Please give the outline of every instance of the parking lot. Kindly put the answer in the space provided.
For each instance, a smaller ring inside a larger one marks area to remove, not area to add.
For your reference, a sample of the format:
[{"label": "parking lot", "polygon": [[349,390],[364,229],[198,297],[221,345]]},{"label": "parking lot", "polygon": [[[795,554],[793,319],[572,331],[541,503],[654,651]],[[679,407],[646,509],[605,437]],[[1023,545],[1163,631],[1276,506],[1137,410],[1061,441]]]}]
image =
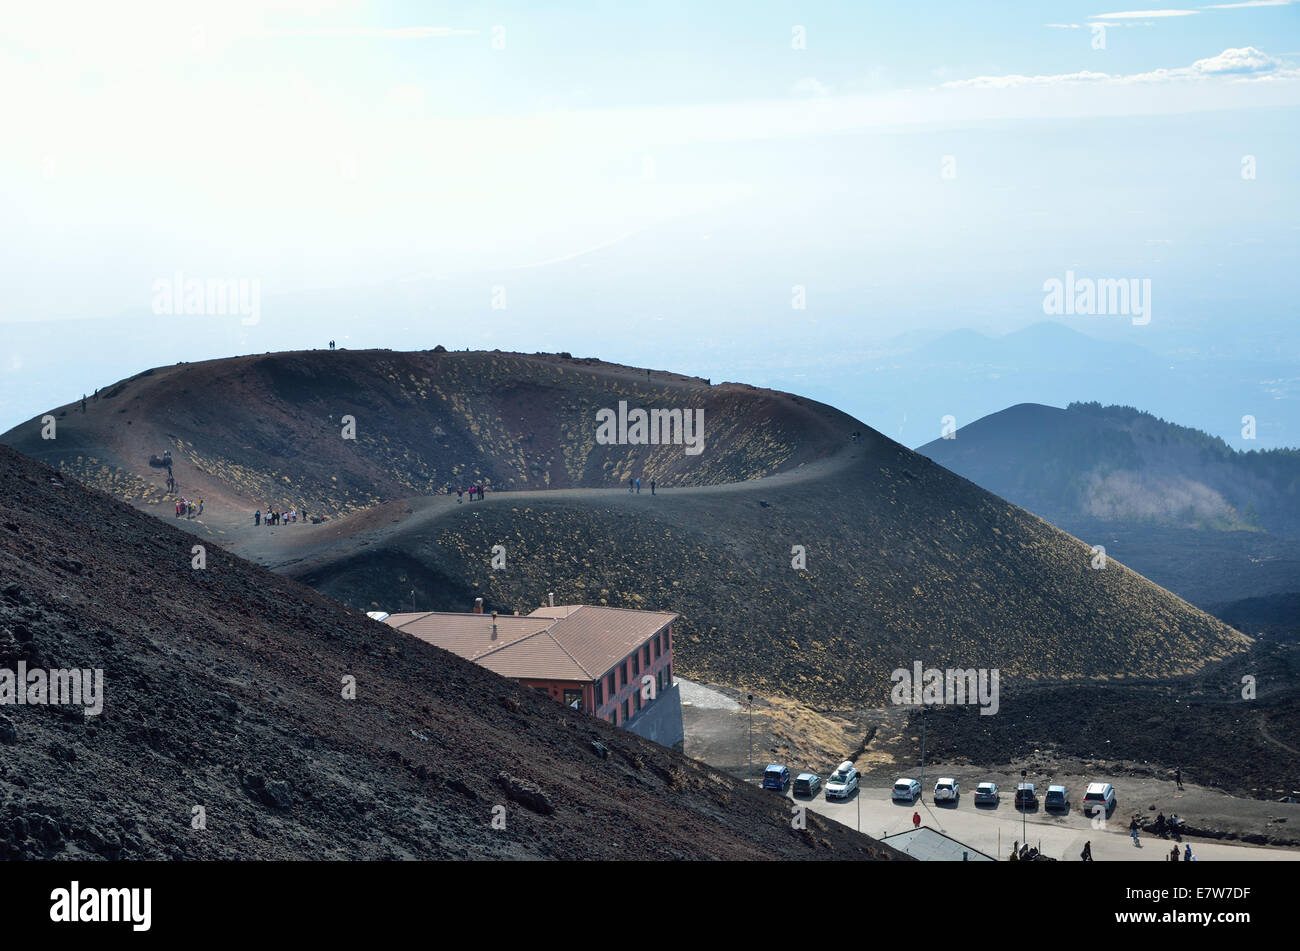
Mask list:
[{"label": "parking lot", "polygon": [[[813,799],[797,799],[812,811],[878,838],[912,829],[912,813],[919,812],[922,824],[938,830],[978,850],[1005,860],[1014,842],[1026,839],[1048,856],[1062,861],[1078,861],[1085,842],[1091,841],[1094,860],[1167,861],[1174,841],[1144,834],[1140,838],[1141,847],[1135,847],[1128,833],[1129,814],[1122,799],[1103,829],[1095,829],[1075,801],[1069,814],[1046,813],[1041,806],[1023,813],[1013,806],[1015,783],[1001,787],[1001,802],[996,806],[974,806],[973,789],[962,788],[958,805],[936,804],[931,801],[934,779],[928,778],[923,800],[913,805],[890,800],[892,784],[863,786],[846,801],[828,801],[820,793]],[[1300,850],[1269,848],[1184,838],[1199,860],[1300,861]],[[1081,798],[1083,786],[1079,784],[1077,796]],[[1294,810],[1296,806],[1281,806],[1277,808]],[[1046,787],[1039,789],[1040,798]]]}]

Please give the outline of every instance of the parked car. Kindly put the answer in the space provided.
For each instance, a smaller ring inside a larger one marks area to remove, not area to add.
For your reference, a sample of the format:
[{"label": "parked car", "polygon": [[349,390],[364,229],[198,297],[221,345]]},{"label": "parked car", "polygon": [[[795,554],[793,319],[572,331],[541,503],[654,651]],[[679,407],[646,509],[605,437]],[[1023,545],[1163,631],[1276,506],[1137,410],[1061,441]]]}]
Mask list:
[{"label": "parked car", "polygon": [[974,794],[974,801],[977,805],[984,804],[998,804],[1000,801],[1000,796],[997,784],[992,782],[982,782],[977,787]]},{"label": "parked car", "polygon": [[835,798],[846,799],[858,788],[861,776],[851,761],[843,761],[827,781],[825,788],[825,795],[827,799]]},{"label": "parked car", "polygon": [[1046,810],[1070,811],[1070,803],[1068,791],[1064,785],[1049,785],[1043,804]]},{"label": "parked car", "polygon": [[778,764],[769,764],[765,769],[762,781],[762,787],[766,789],[774,789],[783,792],[790,782],[790,772],[786,766]]},{"label": "parked car", "polygon": [[1099,813],[1104,816],[1109,814],[1116,804],[1116,794],[1112,784],[1097,782],[1088,785],[1082,804],[1084,815],[1092,816]]},{"label": "parked car", "polygon": [[1036,808],[1038,804],[1037,800],[1035,784],[1027,782],[1023,782],[1018,784],[1015,796],[1015,806],[1018,808]]},{"label": "parked car", "polygon": [[940,778],[936,783],[934,790],[934,802],[959,802],[960,790],[959,782],[952,778]]},{"label": "parked car", "polygon": [[819,775],[811,773],[802,773],[795,778],[793,788],[794,795],[798,796],[815,797],[822,785],[822,781]]},{"label": "parked car", "polygon": [[891,798],[897,801],[902,801],[915,802],[920,795],[921,789],[919,782],[909,778],[901,778],[896,781],[893,787]]}]

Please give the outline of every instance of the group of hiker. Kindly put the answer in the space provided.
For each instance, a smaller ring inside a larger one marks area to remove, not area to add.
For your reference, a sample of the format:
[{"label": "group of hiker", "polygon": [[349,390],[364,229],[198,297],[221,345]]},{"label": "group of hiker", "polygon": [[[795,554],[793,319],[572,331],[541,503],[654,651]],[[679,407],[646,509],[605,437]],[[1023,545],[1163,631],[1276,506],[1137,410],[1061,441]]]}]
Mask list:
[{"label": "group of hiker", "polygon": [[[641,489],[641,482],[640,478],[629,478],[628,482],[629,486],[629,494],[639,494]],[[649,484],[652,496],[655,494],[656,482],[652,479]]]},{"label": "group of hiker", "polygon": [[301,513],[294,509],[284,512],[274,510],[268,505],[265,517],[259,508],[254,514],[254,520],[255,526],[265,525],[270,526],[296,522],[300,519],[304,522],[309,521],[305,510]]},{"label": "group of hiker", "polygon": [[456,491],[458,498],[458,504],[462,504],[464,492],[468,492],[470,501],[474,501],[477,495],[478,500],[483,500],[485,488],[482,484],[471,485],[467,490],[458,487]]},{"label": "group of hiker", "polygon": [[177,518],[187,517],[192,518],[196,515],[202,515],[204,503],[202,499],[192,500],[182,497],[177,500],[175,504],[175,513]]}]

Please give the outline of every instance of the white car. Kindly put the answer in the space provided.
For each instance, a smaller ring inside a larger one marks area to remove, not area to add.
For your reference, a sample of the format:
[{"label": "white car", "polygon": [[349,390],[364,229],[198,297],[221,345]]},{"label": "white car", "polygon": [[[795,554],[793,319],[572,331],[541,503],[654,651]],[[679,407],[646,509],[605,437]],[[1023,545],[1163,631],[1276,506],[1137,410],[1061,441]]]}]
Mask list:
[{"label": "white car", "polygon": [[846,799],[859,787],[860,775],[851,761],[843,761],[825,783],[825,795],[827,799],[837,798]]},{"label": "white car", "polygon": [[940,778],[935,784],[933,796],[935,802],[958,802],[960,795],[960,789],[959,782],[953,778]]},{"label": "white car", "polygon": [[977,805],[984,804],[992,804],[997,805],[1000,801],[1000,796],[997,784],[992,782],[982,782],[977,787],[974,794],[974,801]]},{"label": "white car", "polygon": [[922,790],[918,781],[908,778],[899,778],[893,786],[891,798],[896,801],[902,801],[915,802]]},{"label": "white car", "polygon": [[1097,782],[1088,784],[1083,801],[1083,813],[1089,817],[1097,815],[1106,816],[1115,808],[1116,798],[1114,787],[1110,783]]}]

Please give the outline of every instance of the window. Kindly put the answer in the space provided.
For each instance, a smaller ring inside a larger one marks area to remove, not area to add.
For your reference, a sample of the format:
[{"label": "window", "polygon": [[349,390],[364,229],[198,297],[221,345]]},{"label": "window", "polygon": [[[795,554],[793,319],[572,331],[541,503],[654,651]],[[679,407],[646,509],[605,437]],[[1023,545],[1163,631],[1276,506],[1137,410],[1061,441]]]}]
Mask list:
[{"label": "window", "polygon": [[619,688],[627,685],[627,668],[625,663],[620,665],[618,669],[619,677]]},{"label": "window", "polygon": [[595,706],[599,707],[603,702],[603,682],[599,680],[593,685],[594,695],[594,700]]},{"label": "window", "polygon": [[642,708],[642,702],[641,693],[638,691],[633,694],[633,702],[635,711],[639,712]]},{"label": "window", "polygon": [[608,676],[607,681],[608,695],[612,698],[616,690],[615,681],[615,675],[612,669]]},{"label": "window", "polygon": [[648,642],[643,647],[643,663],[648,667],[651,662],[651,648]]},{"label": "window", "polygon": [[618,716],[617,709],[609,714],[608,719],[610,723],[617,726]]},{"label": "window", "polygon": [[656,660],[660,658],[662,642],[660,636],[656,636],[654,640],[654,655]]},{"label": "window", "polygon": [[622,717],[625,722],[630,716],[630,703],[628,700],[624,700],[622,704]]},{"label": "window", "polygon": [[636,677],[640,672],[640,666],[639,653],[632,656],[633,674]]}]

